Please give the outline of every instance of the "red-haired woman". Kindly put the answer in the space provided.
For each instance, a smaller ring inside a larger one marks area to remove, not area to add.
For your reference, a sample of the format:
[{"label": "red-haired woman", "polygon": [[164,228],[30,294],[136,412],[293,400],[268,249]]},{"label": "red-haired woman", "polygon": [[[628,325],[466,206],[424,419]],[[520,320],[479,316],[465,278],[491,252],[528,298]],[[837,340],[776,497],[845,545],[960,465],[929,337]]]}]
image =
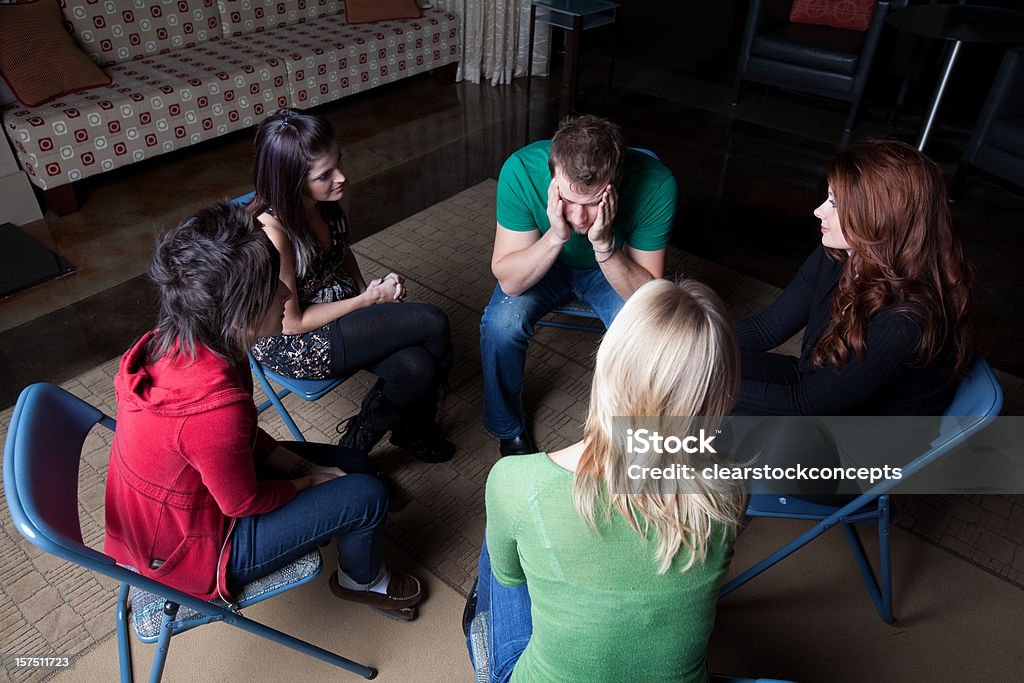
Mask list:
[{"label": "red-haired woman", "polygon": [[[742,355],[742,382],[735,412],[754,415],[940,415],[948,405],[973,355],[970,309],[972,269],[954,232],[942,174],[936,164],[907,144],[876,140],[848,149],[827,164],[828,198],[813,214],[821,221],[822,246],[814,251],[785,290],[766,310],[736,323]],[[800,358],[765,353],[801,330],[805,328]]]}]

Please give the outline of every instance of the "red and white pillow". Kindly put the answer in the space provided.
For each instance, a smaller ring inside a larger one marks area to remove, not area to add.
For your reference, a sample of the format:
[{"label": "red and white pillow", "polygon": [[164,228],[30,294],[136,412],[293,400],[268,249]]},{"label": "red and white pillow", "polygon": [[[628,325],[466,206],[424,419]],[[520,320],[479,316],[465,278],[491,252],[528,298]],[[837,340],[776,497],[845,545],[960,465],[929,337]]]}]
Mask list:
[{"label": "red and white pillow", "polygon": [[869,26],[877,4],[877,0],[794,0],[789,17],[791,22],[830,26],[838,28],[860,31],[865,31]]}]

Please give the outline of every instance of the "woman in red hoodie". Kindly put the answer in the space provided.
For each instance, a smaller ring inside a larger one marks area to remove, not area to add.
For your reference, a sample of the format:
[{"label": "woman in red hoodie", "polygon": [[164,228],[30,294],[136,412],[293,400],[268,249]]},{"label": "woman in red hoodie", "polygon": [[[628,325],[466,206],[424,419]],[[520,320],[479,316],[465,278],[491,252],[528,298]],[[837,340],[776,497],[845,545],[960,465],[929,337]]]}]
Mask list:
[{"label": "woman in red hoodie", "polygon": [[329,444],[279,443],[258,427],[246,352],[258,337],[280,333],[288,290],[279,280],[279,257],[262,230],[257,229],[244,208],[219,205],[200,213],[160,236],[150,272],[161,297],[158,325],[123,356],[115,381],[118,404],[118,423],[111,452],[106,493],[106,551],[122,564],[204,600],[219,597],[229,602],[242,586],[281,567],[333,538],[338,549],[338,571],[330,577],[330,587],[337,597],[366,604],[396,619],[411,620],[423,595],[418,579],[384,567],[381,555],[389,494],[366,455]]}]

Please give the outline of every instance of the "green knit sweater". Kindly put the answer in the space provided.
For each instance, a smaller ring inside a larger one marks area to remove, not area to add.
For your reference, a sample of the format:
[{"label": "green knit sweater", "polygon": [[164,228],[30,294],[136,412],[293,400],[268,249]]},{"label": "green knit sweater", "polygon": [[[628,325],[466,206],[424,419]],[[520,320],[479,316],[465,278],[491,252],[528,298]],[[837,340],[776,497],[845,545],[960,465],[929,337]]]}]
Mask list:
[{"label": "green knit sweater", "polygon": [[514,670],[512,681],[586,682],[639,680],[662,681],[707,681],[705,651],[714,621],[718,591],[732,555],[732,539],[723,538],[722,529],[715,529],[705,563],[680,572],[688,556],[682,551],[668,572],[659,575],[653,558],[657,543],[639,536],[617,512],[596,531],[590,530],[578,515],[572,500],[573,473],[555,464],[545,453],[500,460],[491,471],[486,487],[487,542],[495,578],[505,586],[528,584],[532,607],[533,634]]}]

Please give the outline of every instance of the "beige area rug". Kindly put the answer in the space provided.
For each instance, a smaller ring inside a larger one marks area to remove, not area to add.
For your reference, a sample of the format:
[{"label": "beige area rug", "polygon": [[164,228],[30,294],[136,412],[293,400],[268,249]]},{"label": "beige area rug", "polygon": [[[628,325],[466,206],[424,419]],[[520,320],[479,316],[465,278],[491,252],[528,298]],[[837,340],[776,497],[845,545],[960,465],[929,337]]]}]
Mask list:
[{"label": "beige area rug", "polygon": [[[397,625],[367,611],[350,614],[333,599],[323,603],[323,580],[252,610],[255,617],[381,667],[381,680],[470,681],[459,629],[461,597],[472,583],[484,530],[483,490],[487,472],[498,458],[497,444],[480,425],[482,390],[478,345],[480,316],[495,286],[488,264],[494,229],[495,180],[468,189],[355,245],[365,274],[372,277],[394,270],[407,276],[410,298],[440,305],[450,316],[457,357],[442,415],[443,425],[460,450],[449,464],[422,464],[383,443],[373,453],[410,500],[390,521],[388,535],[402,561],[431,571],[432,597],[419,624]],[[897,627],[883,625],[875,616],[840,535],[799,554],[724,601],[710,654],[713,670],[736,674],[789,677],[798,680],[969,680],[982,669],[989,680],[1021,680],[1024,668],[1015,639],[1024,628],[1024,592],[897,529],[894,552],[898,562]],[[77,656],[81,666],[61,676],[62,680],[111,680],[115,672],[116,643],[112,637],[115,585],[39,552],[19,536],[0,505],[0,653]],[[556,449],[579,438],[598,335],[543,328],[529,349],[525,391],[531,429],[543,448]],[[176,680],[350,680],[327,667],[217,625],[176,638],[169,670]],[[736,316],[759,310],[776,296],[778,289],[670,248],[668,272],[702,279],[720,293]],[[363,372],[315,404],[288,397],[286,405],[309,440],[334,442],[336,424],[353,413],[374,378]],[[103,489],[110,442],[98,434],[91,437],[83,455],[80,491],[83,533],[90,544],[102,545]],[[736,570],[745,567],[792,536],[791,523],[757,520],[737,543]],[[111,360],[63,385],[112,415],[115,409],[111,383],[118,359]],[[51,670],[0,670],[0,680],[39,681],[52,675]],[[279,417],[270,410],[261,416],[262,425],[278,438],[289,438]],[[150,648],[139,658],[137,680],[147,671]],[[10,419],[10,409],[0,413],[0,437]],[[970,655],[951,663],[955,655],[974,651],[985,661]],[[792,339],[784,350],[796,352]]]},{"label": "beige area rug", "polygon": [[[356,244],[363,272],[370,278],[393,270],[406,275],[411,299],[435,303],[449,313],[457,356],[442,414],[443,426],[460,450],[450,463],[429,465],[414,460],[384,443],[373,452],[411,501],[390,520],[388,532],[392,541],[450,586],[465,594],[472,582],[484,529],[483,494],[486,474],[498,457],[497,444],[481,426],[482,385],[478,345],[480,316],[495,286],[489,263],[494,227],[496,181],[489,179]],[[81,655],[112,635],[115,584],[35,550],[13,528],[4,502],[0,503],[0,649],[3,653]],[[598,335],[543,328],[531,346],[527,366],[526,400],[533,434],[544,448],[556,449],[579,438]],[[724,297],[737,315],[759,309],[775,296],[777,289],[676,250],[669,250],[669,273],[682,273],[706,281]],[[285,403],[309,441],[336,441],[335,425],[354,412],[374,377],[362,372],[320,401],[311,404],[290,396]],[[88,544],[102,546],[103,494],[110,439],[97,429],[86,445],[81,467],[80,494],[83,533]],[[112,416],[116,410],[111,380],[118,364],[116,358],[62,385]],[[0,672],[14,682],[43,680],[51,671],[10,669]],[[273,410],[265,412],[260,421],[269,432],[282,439],[291,438]],[[0,437],[5,435],[12,409],[0,412]]]}]

